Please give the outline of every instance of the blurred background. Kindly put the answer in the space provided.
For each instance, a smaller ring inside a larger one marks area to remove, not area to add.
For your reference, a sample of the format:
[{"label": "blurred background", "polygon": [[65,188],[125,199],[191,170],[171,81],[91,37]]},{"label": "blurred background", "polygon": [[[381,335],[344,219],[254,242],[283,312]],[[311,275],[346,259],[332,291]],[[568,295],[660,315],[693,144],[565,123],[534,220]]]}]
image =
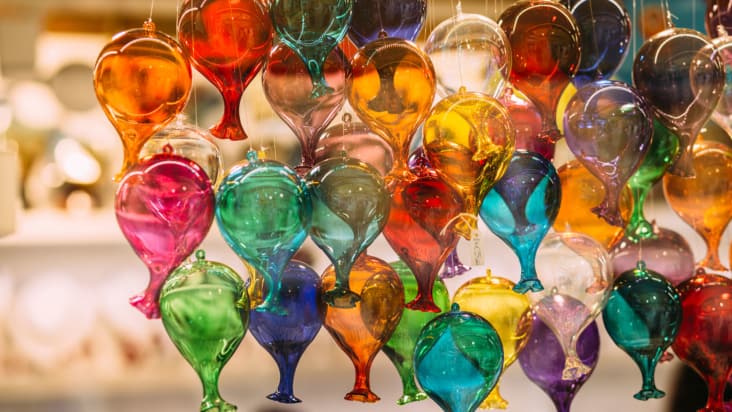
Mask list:
[{"label": "blurred background", "polygon": [[[141,26],[150,11],[150,2],[141,0],[97,1],[87,0],[1,0],[0,5],[0,411],[44,411],[115,412],[149,410],[160,412],[198,410],[201,389],[194,373],[169,342],[159,321],[149,321],[126,303],[129,296],[145,287],[147,271],[131,250],[116,225],[112,208],[115,186],[111,178],[121,164],[122,149],[118,136],[97,103],[91,80],[94,61],[104,44],[118,31]],[[274,363],[249,335],[222,374],[222,395],[244,411],[419,411],[438,410],[430,401],[399,407],[394,403],[401,392],[398,375],[382,354],[378,356],[372,371],[372,387],[383,400],[373,406],[343,401],[343,396],[351,387],[353,371],[347,357],[340,351],[323,330],[302,359],[294,388],[304,403],[287,407],[264,399],[277,385],[277,370]],[[613,346],[603,329],[602,356],[596,372],[576,398],[575,411],[670,411],[673,396],[646,403],[631,398],[640,386],[640,374],[630,358]],[[251,146],[294,166],[299,158],[297,139],[266,103],[259,79],[254,80],[241,103],[241,118],[251,140],[237,143],[218,141],[227,167],[241,159]],[[517,280],[519,266],[512,252],[481,225],[485,259],[469,273],[446,282],[450,291],[490,267],[496,274]],[[553,411],[549,399],[525,378],[516,364],[506,372],[501,387],[511,411]],[[216,121],[224,108],[218,94],[199,74],[194,72],[194,91],[186,111],[190,121],[206,128]],[[702,239],[671,212],[657,187],[648,204],[647,216],[680,233],[691,243],[697,260],[704,254]],[[704,1],[697,0],[670,1],[676,24],[703,30]],[[221,261],[245,273],[242,265],[221,238],[215,227],[203,245],[210,259]],[[174,35],[178,1],[154,0],[153,18],[160,30]],[[431,0],[424,34],[453,13],[455,1]],[[678,359],[658,366],[658,387],[672,394],[680,367]],[[511,2],[494,0],[462,1],[464,11],[482,13],[493,17]],[[308,241],[299,256],[320,272],[328,265],[325,256]],[[390,262],[397,258],[381,238],[369,252]],[[641,7],[657,7],[657,2],[636,0]],[[468,244],[459,245],[463,257],[469,261]],[[724,236],[722,250],[728,250],[730,231]],[[557,159],[568,159],[560,150]]]}]

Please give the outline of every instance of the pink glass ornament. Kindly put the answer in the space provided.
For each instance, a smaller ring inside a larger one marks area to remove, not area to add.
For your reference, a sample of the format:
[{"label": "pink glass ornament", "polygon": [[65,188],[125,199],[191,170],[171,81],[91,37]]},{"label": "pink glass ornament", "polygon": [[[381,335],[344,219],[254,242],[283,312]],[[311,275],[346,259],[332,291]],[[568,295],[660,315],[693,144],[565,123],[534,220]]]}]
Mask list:
[{"label": "pink glass ornament", "polygon": [[164,153],[154,155],[143,160],[124,176],[116,193],[115,211],[118,224],[134,251],[149,269],[150,281],[144,293],[131,298],[129,302],[149,318],[160,318],[158,299],[161,287],[168,275],[188,257],[207,235],[213,219],[215,203],[211,181],[202,168],[190,160],[170,153],[171,149]]}]

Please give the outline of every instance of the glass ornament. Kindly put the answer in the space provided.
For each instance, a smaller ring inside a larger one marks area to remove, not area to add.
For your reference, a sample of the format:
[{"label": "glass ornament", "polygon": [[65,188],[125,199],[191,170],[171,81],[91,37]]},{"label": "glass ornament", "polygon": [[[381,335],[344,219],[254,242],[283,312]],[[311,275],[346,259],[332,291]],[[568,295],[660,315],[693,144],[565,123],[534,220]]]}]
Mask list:
[{"label": "glass ornament", "polygon": [[410,41],[414,41],[424,25],[427,13],[427,0],[353,0],[353,16],[348,31],[348,36],[358,49],[368,43],[376,40],[384,34],[389,37],[395,37]]},{"label": "glass ornament", "polygon": [[542,123],[542,119],[541,114],[533,103],[511,87],[506,87],[499,100],[507,109],[515,130],[515,143],[516,151],[520,149],[537,153],[549,160],[553,159],[555,150],[554,143],[541,139]]},{"label": "glass ornament", "polygon": [[632,26],[631,20],[622,0],[561,0],[575,18],[580,30],[582,55],[578,71],[572,81],[577,89],[596,80],[608,80],[621,65],[629,51],[630,45]]},{"label": "glass ornament", "polygon": [[455,230],[466,239],[470,239],[477,228],[477,216],[481,201],[486,194],[507,170],[515,144],[515,132],[508,113],[498,100],[481,93],[462,90],[458,93],[450,96],[436,103],[424,125],[424,150],[430,164],[441,178],[460,194],[463,200],[465,212],[455,226]]},{"label": "glass ornament", "polygon": [[633,396],[639,400],[664,397],[665,393],[656,388],[654,376],[657,363],[667,348],[671,346],[678,332],[682,317],[682,310],[678,293],[671,283],[661,275],[648,269],[641,259],[635,269],[623,273],[616,278],[606,306],[603,310],[603,323],[612,340],[636,362],[641,371],[643,379],[642,389]]},{"label": "glass ornament", "polygon": [[160,318],[159,298],[160,290],[167,276],[189,256],[207,235],[213,220],[215,204],[214,192],[209,178],[200,166],[188,159],[171,154],[169,149],[163,153],[151,156],[138,163],[121,180],[115,196],[115,213],[118,225],[134,251],[149,269],[150,281],[144,293],[130,298],[130,303],[149,318]]},{"label": "glass ornament", "polygon": [[655,118],[653,122],[654,127],[653,134],[648,152],[637,170],[628,182],[633,198],[633,208],[631,216],[625,230],[625,236],[634,241],[651,238],[655,235],[653,225],[644,217],[644,210],[645,200],[653,185],[661,179],[672,162],[676,157],[679,147],[678,137]]},{"label": "glass ornament", "polygon": [[422,331],[417,341],[414,358],[417,379],[420,385],[432,400],[445,412],[474,412],[495,386],[502,372],[503,360],[503,348],[498,333],[486,320],[472,313],[461,311],[458,304],[454,303],[450,312],[445,313],[430,321]]},{"label": "glass ornament", "polygon": [[694,275],[694,258],[690,245],[680,234],[672,230],[653,225],[652,236],[645,239],[634,240],[625,236],[618,242],[610,252],[615,278],[627,271],[635,269],[638,260],[643,260],[648,269],[665,277],[672,285],[676,286]]},{"label": "glass ornament", "polygon": [[591,322],[580,335],[577,341],[577,354],[583,363],[590,368],[590,372],[573,379],[563,379],[563,372],[566,360],[564,351],[558,339],[552,330],[539,318],[534,315],[530,335],[524,348],[518,355],[518,359],[524,373],[531,381],[542,389],[551,399],[555,406],[557,412],[570,412],[571,403],[577,393],[592,374],[599,360],[600,338],[596,321]]},{"label": "glass ornament", "polygon": [[349,69],[349,64],[341,50],[336,46],[324,62],[323,75],[332,90],[313,97],[313,85],[307,68],[297,54],[284,44],[280,43],[273,47],[268,56],[262,75],[262,85],[266,99],[274,111],[294,133],[300,144],[301,162],[295,169],[302,177],[315,163],[315,151],[322,133],[341,110],[345,101],[345,84]]},{"label": "glass ornament", "polygon": [[710,45],[710,39],[700,33],[690,29],[672,28],[658,33],[646,41],[637,52],[633,66],[633,82],[636,89],[653,108],[660,121],[672,132],[679,137],[679,153],[668,172],[683,177],[690,177],[694,175],[692,156],[693,145],[701,129],[710,117],[720,98],[725,82],[724,64],[719,56],[712,56],[701,51]]},{"label": "glass ornament", "polygon": [[480,209],[480,216],[491,231],[512,249],[519,259],[521,270],[521,279],[513,288],[518,293],[524,293],[530,290],[538,292],[543,289],[537,277],[535,266],[535,256],[541,242],[551,227],[559,211],[561,196],[560,180],[552,164],[539,154],[518,150],[514,154],[505,174],[485,196]]},{"label": "glass ornament", "polygon": [[257,0],[185,0],[179,5],[177,24],[178,37],[192,64],[222,95],[224,104],[224,113],[218,124],[210,128],[210,133],[220,139],[241,140],[247,138],[239,117],[239,104],[244,91],[260,70],[271,47],[273,35],[272,23],[268,15],[268,4]]},{"label": "glass ornament", "polygon": [[286,45],[300,57],[309,72],[312,84],[311,97],[316,98],[331,93],[335,90],[326,80],[324,73],[324,67],[328,57],[346,35],[352,16],[353,0],[327,0],[311,1],[289,0],[272,0],[271,5],[271,19],[280,41]]},{"label": "glass ornament", "polygon": [[279,302],[281,274],[292,257],[306,239],[311,224],[312,208],[310,193],[295,172],[283,164],[272,160],[259,159],[256,152],[250,150],[247,154],[247,159],[231,168],[223,178],[216,195],[216,219],[223,238],[236,254],[250,265],[263,277],[267,294],[260,305],[254,310],[279,313],[284,314]]},{"label": "glass ornament", "polygon": [[[432,290],[434,303],[440,308],[441,312],[424,312],[405,308],[398,324],[391,337],[384,345],[382,349],[397,370],[401,379],[403,393],[396,403],[403,406],[408,403],[427,399],[427,395],[418,387],[415,380],[414,363],[414,353],[417,339],[424,326],[439,314],[449,310],[450,302],[449,293],[445,285],[441,280],[437,279]],[[410,302],[416,297],[418,290],[418,285],[414,276],[408,266],[402,261],[389,263],[399,276],[404,287],[404,303]]]},{"label": "glass ornament", "polygon": [[434,64],[439,94],[443,98],[456,93],[463,87],[468,91],[485,93],[497,98],[501,95],[511,69],[511,54],[510,45],[505,33],[494,21],[482,15],[459,12],[441,23],[433,29],[424,46],[425,51]]},{"label": "glass ornament", "polygon": [[[322,324],[318,298],[321,280],[317,273],[306,264],[296,260],[291,260],[284,269],[281,277],[278,300],[279,310],[269,311],[252,311],[250,317],[249,330],[258,343],[270,354],[277,364],[280,376],[277,390],[266,398],[282,403],[298,403],[302,401],[294,395],[293,385],[296,368],[301,357],[321,328]],[[251,306],[256,308],[267,293],[264,289],[264,283],[254,281],[250,287],[254,286],[257,290],[251,295]]]},{"label": "glass ornament", "polygon": [[[356,376],[353,389],[345,396],[346,400],[372,403],[381,399],[370,390],[370,368],[375,357],[392,335],[400,320],[404,306],[404,288],[398,275],[386,262],[363,253],[355,262],[350,273],[350,283],[352,290],[362,298],[351,307],[347,308],[333,306],[321,301],[321,309],[325,327],[337,344],[350,358],[355,368]],[[336,274],[332,265],[323,273],[321,291],[325,293],[335,287]]]},{"label": "glass ornament", "polygon": [[[529,300],[525,295],[514,292],[515,283],[507,279],[493,276],[488,269],[485,276],[472,279],[459,287],[454,294],[453,301],[459,305],[461,310],[473,313],[480,316],[487,321],[494,327],[500,338],[504,355],[503,366],[504,371],[514,362],[527,342],[531,332],[531,313]],[[504,409],[508,408],[508,403],[501,395],[499,391],[499,381],[494,388],[480,406],[481,409]]]},{"label": "glass ornament", "polygon": [[314,242],[329,258],[336,272],[335,286],[324,293],[321,299],[330,305],[345,308],[353,307],[360,297],[349,289],[349,274],[356,259],[381,233],[389,215],[390,199],[382,178],[376,170],[368,165],[355,159],[342,157],[328,159],[316,165],[306,176],[306,183],[312,199],[312,224],[310,228],[310,235]]},{"label": "glass ornament", "polygon": [[554,143],[561,137],[557,127],[556,116],[557,105],[563,92],[580,67],[581,55],[581,34],[576,21],[567,8],[556,2],[548,0],[523,0],[512,4],[501,13],[498,23],[506,33],[511,46],[512,62],[509,80],[514,87],[519,90],[533,102],[541,113],[543,122],[541,139]]},{"label": "glass ornament", "polygon": [[[609,250],[623,237],[623,228],[611,225],[590,210],[605,198],[605,189],[601,182],[576,160],[572,160],[558,168],[557,172],[561,181],[562,193],[562,198],[559,211],[553,226],[554,230],[560,232],[570,231],[582,233],[590,236]],[[620,202],[620,209],[624,220],[628,219],[632,206],[631,190],[627,189],[621,193]]]},{"label": "glass ornament", "polygon": [[118,33],[100,52],[94,67],[94,87],[97,98],[103,111],[118,133],[123,144],[124,158],[121,170],[114,178],[118,182],[138,162],[139,152],[146,141],[182,111],[188,100],[192,79],[191,68],[184,51],[174,39],[163,32],[157,31],[154,23],[149,19],[142,27]]},{"label": "glass ornament", "polygon": [[191,160],[197,164],[206,172],[214,187],[217,186],[223,174],[222,156],[218,147],[213,141],[213,137],[206,131],[186,122],[184,115],[178,114],[176,121],[162,129],[150,138],[143,146],[140,151],[140,160],[148,156],[171,150],[171,153]]},{"label": "glass ornament", "polygon": [[229,404],[220,397],[218,383],[220,371],[237,349],[245,335],[249,319],[249,302],[246,288],[240,277],[229,267],[220,263],[205,260],[205,253],[199,249],[196,253],[196,261],[181,266],[172,273],[162,288],[160,295],[160,307],[163,324],[167,333],[179,351],[197,373],[203,385],[204,395],[200,408],[201,412],[207,411],[232,412],[237,410],[236,406]]},{"label": "glass ornament", "polygon": [[414,275],[418,284],[418,291],[416,297],[405,305],[408,309],[438,313],[442,311],[432,300],[432,289],[440,269],[447,257],[456,246],[459,238],[452,228],[464,209],[463,202],[459,194],[430,169],[421,168],[416,171],[419,175],[410,175],[395,178],[388,187],[392,197],[389,218],[383,232],[385,238],[401,260],[405,262]]},{"label": "glass ornament", "polygon": [[707,247],[706,256],[697,264],[714,271],[725,271],[729,270],[721,263],[719,256],[719,248],[722,234],[732,218],[732,149],[719,143],[709,142],[701,142],[695,145],[692,158],[692,165],[696,172],[695,178],[684,178],[668,174],[663,177],[663,186],[665,198],[673,210],[703,238]]},{"label": "glass ornament", "polygon": [[591,368],[582,362],[576,353],[577,341],[582,332],[600,313],[606,303],[612,288],[612,274],[608,255],[603,247],[590,237],[579,233],[564,232],[548,234],[537,252],[536,265],[538,276],[545,289],[540,292],[528,293],[534,313],[553,331],[559,340],[566,356],[566,361],[563,373],[563,379],[575,379],[590,372]]},{"label": "glass ornament", "polygon": [[402,39],[386,37],[369,43],[359,50],[351,61],[352,75],[347,82],[348,99],[351,107],[364,123],[391,146],[393,157],[393,176],[406,173],[411,137],[427,116],[432,106],[435,93],[435,72],[429,57],[413,43]]},{"label": "glass ornament", "polygon": [[369,129],[365,124],[358,122],[353,122],[350,114],[346,113],[342,117],[342,123],[331,126],[322,133],[314,153],[315,163],[334,157],[342,157],[345,152],[346,157],[357,159],[372,166],[384,177],[392,168],[392,153],[390,145]]},{"label": "glass ornament", "polygon": [[601,204],[591,210],[612,225],[625,227],[626,223],[620,212],[619,199],[628,181],[638,169],[650,147],[651,138],[654,130],[652,113],[642,98],[630,87],[620,82],[601,80],[584,85],[571,99],[564,113],[564,129],[567,145],[583,166],[603,183],[606,195]]}]

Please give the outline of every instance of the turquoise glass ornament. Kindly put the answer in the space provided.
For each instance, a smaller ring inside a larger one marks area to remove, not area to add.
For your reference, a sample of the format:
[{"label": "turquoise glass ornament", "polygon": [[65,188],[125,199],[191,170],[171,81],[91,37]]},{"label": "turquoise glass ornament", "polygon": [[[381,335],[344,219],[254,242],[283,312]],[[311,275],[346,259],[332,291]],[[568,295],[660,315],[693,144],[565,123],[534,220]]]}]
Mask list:
[{"label": "turquoise glass ornament", "polygon": [[323,0],[313,1],[291,0],[274,0],[271,9],[271,16],[274,28],[280,40],[298,54],[305,64],[310,74],[313,86],[312,96],[316,98],[334,91],[326,82],[323,68],[330,53],[341,41],[346,36],[352,16],[353,0]]},{"label": "turquoise glass ornament", "polygon": [[280,277],[286,265],[305,240],[311,223],[312,208],[310,196],[305,185],[292,169],[276,161],[259,159],[255,151],[251,150],[247,153],[247,160],[233,167],[222,180],[216,196],[216,217],[218,225],[224,239],[237,255],[257,270],[263,276],[266,293],[262,303],[254,310],[263,311],[284,311],[279,304]]},{"label": "turquoise glass ornament", "polygon": [[603,320],[607,331],[613,341],[637,363],[643,376],[642,389],[633,396],[637,399],[644,400],[664,397],[665,393],[656,388],[654,378],[656,364],[664,352],[673,342],[678,332],[682,317],[680,298],[676,289],[661,275],[647,269],[644,261],[639,261],[635,269],[623,273],[616,279],[606,306],[603,310]]},{"label": "turquoise glass ornament", "polygon": [[424,391],[446,412],[474,412],[495,386],[502,371],[503,363],[503,349],[498,333],[486,320],[472,313],[460,311],[459,305],[453,304],[450,312],[440,315],[425,326],[417,341],[414,358],[417,380]]},{"label": "turquoise glass ornament", "polygon": [[390,199],[382,178],[378,171],[364,162],[350,158],[341,157],[328,159],[316,165],[306,176],[308,189],[311,195],[313,211],[310,232],[311,238],[324,252],[333,263],[336,274],[335,287],[323,293],[323,300],[330,305],[343,308],[353,307],[360,297],[349,289],[349,274],[356,259],[381,233],[389,214]]},{"label": "turquoise glass ornament", "polygon": [[201,250],[196,252],[197,261],[180,266],[172,273],[163,286],[160,296],[160,307],[163,325],[170,338],[183,356],[196,371],[204,387],[204,397],[199,410],[213,412],[236,412],[236,406],[229,404],[220,397],[218,383],[220,371],[237,349],[246,332],[249,319],[249,300],[245,285],[241,278],[229,267],[220,263],[205,260],[205,253]]},{"label": "turquoise glass ornament", "polygon": [[553,224],[559,210],[561,195],[561,187],[558,175],[551,162],[538,153],[516,150],[505,173],[483,200],[479,214],[490,230],[514,250],[520,262],[521,268],[521,279],[513,288],[517,293],[543,290],[535,269],[535,259],[540,243]]},{"label": "turquoise glass ornament", "polygon": [[[394,365],[398,372],[402,381],[403,395],[397,400],[397,404],[402,405],[412,402],[427,399],[427,395],[419,389],[415,381],[413,357],[417,339],[425,325],[440,314],[433,312],[426,312],[405,308],[402,313],[401,319],[388,342],[383,346],[382,350]],[[407,265],[402,261],[389,263],[401,280],[404,287],[404,299],[405,303],[411,302],[416,296],[418,291],[418,285],[413,274]],[[450,301],[449,293],[445,285],[441,280],[437,279],[432,290],[434,303],[444,312],[449,311]]]}]

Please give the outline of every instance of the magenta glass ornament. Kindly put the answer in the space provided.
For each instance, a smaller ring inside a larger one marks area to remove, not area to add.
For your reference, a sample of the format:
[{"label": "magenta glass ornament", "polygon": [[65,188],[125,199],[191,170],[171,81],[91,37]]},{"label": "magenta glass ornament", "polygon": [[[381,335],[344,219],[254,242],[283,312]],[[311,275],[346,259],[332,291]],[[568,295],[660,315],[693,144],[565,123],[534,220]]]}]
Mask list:
[{"label": "magenta glass ornament", "polygon": [[653,131],[653,118],[649,107],[634,89],[621,82],[600,80],[589,84],[579,89],[569,102],[564,114],[564,129],[567,145],[581,163],[596,177],[602,182],[606,192],[605,198],[601,204],[593,208],[593,212],[612,225],[622,227],[626,225],[619,209],[620,196],[627,182],[640,166],[649,148]]},{"label": "magenta glass ornament", "polygon": [[365,124],[358,122],[353,122],[351,114],[345,113],[342,118],[343,123],[334,125],[326,129],[322,134],[318,142],[314,154],[315,164],[329,158],[345,156],[359,160],[375,168],[383,177],[392,169],[392,150],[389,144],[376,134]]},{"label": "magenta glass ornament", "polygon": [[341,109],[345,100],[345,85],[349,65],[340,48],[336,47],[327,58],[323,67],[323,73],[325,80],[330,87],[328,91],[317,96],[313,94],[314,86],[307,68],[300,57],[294,51],[281,42],[270,50],[262,76],[262,84],[265,96],[274,111],[294,133],[301,145],[301,164],[295,168],[301,177],[315,164],[314,154],[321,134]]},{"label": "magenta glass ornament", "polygon": [[637,90],[652,106],[660,121],[670,130],[679,137],[680,145],[678,157],[669,169],[669,173],[683,177],[690,177],[694,176],[693,159],[693,144],[703,126],[710,117],[720,98],[725,84],[724,64],[719,56],[711,56],[707,53],[700,52],[711,44],[710,38],[691,29],[671,28],[657,34],[645,42],[637,52],[633,66],[633,82]]},{"label": "magenta glass ornament", "polygon": [[512,87],[506,87],[499,100],[507,109],[515,129],[516,150],[522,149],[528,151],[538,153],[548,160],[553,160],[555,149],[554,143],[541,138],[542,126],[542,118],[541,114],[533,103],[528,99],[521,96]]},{"label": "magenta glass ornament", "polygon": [[115,213],[119,227],[135,252],[149,269],[150,281],[144,293],[131,298],[129,302],[149,318],[160,318],[160,312],[158,300],[161,287],[167,276],[189,256],[207,235],[213,220],[215,204],[214,193],[211,182],[205,171],[191,160],[172,154],[168,151],[144,159],[124,176],[116,192]]},{"label": "magenta glass ornament", "polygon": [[526,345],[518,355],[519,362],[526,376],[549,396],[554,404],[557,412],[569,412],[574,397],[591,375],[599,359],[600,337],[596,321],[592,322],[580,335],[577,344],[577,354],[583,363],[591,367],[591,372],[573,379],[562,379],[565,362],[565,355],[557,337],[545,323],[535,316],[533,322],[531,334]]},{"label": "magenta glass ornament", "polygon": [[694,275],[694,259],[692,251],[687,241],[678,233],[669,229],[654,226],[653,237],[635,242],[631,240],[626,236],[621,239],[610,252],[615,278],[622,273],[635,268],[639,260],[643,260],[649,269],[662,275],[675,286],[688,279]]}]

